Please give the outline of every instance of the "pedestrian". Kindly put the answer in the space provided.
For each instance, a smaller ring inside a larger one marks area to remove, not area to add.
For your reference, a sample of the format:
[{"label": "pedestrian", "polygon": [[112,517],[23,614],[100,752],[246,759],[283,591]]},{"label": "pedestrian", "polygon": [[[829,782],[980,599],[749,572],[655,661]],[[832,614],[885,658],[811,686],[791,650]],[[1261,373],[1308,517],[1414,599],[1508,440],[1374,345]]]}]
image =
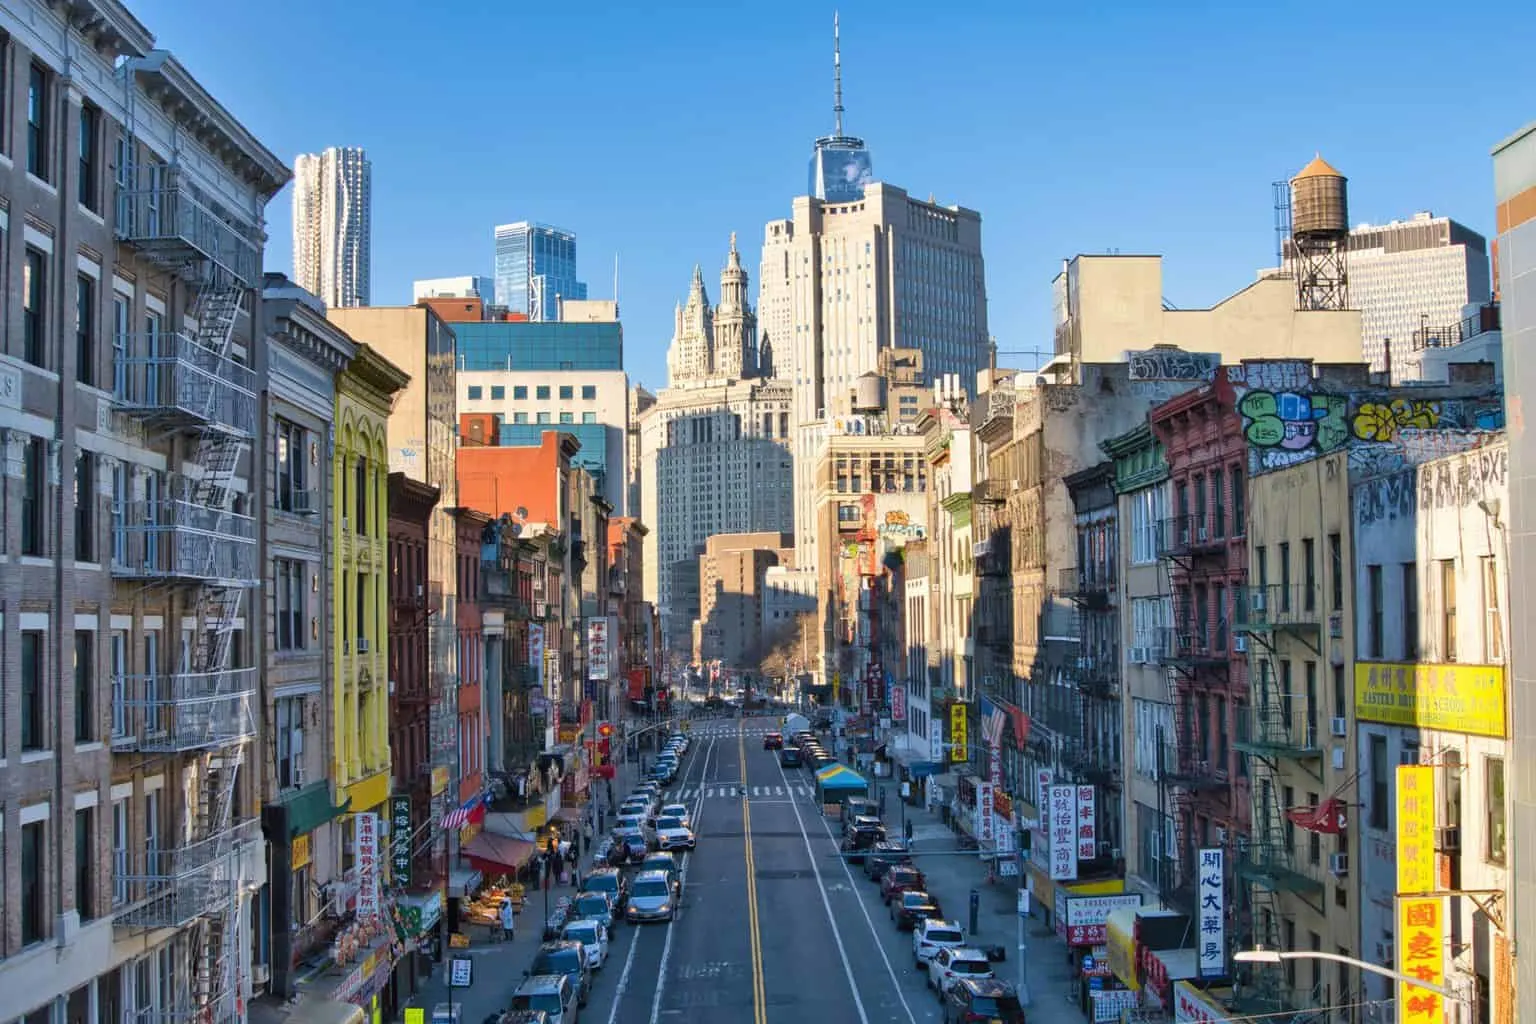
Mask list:
[{"label": "pedestrian", "polygon": [[500,910],[500,916],[503,941],[510,942],[514,939],[515,923],[515,913],[511,899],[503,899]]}]

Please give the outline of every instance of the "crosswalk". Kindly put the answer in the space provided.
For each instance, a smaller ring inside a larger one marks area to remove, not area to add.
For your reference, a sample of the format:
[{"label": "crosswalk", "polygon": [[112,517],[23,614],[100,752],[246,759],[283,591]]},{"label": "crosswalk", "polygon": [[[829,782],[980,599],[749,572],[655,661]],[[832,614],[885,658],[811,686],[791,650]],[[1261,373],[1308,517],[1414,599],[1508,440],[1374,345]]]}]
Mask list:
[{"label": "crosswalk", "polygon": [[[740,786],[734,784],[716,785],[691,785],[679,787],[667,791],[664,802],[669,803],[677,802],[687,803],[701,796],[705,799],[720,797],[738,798]],[[746,786],[748,798],[773,798],[808,797],[814,794],[811,786],[803,784],[771,785]]]},{"label": "crosswalk", "polygon": [[729,720],[711,721],[694,721],[691,726],[690,737],[696,740],[700,738],[719,738],[728,737],[734,739],[739,734],[758,739],[769,733],[782,732],[782,727],[776,720],[756,721],[745,723]]}]

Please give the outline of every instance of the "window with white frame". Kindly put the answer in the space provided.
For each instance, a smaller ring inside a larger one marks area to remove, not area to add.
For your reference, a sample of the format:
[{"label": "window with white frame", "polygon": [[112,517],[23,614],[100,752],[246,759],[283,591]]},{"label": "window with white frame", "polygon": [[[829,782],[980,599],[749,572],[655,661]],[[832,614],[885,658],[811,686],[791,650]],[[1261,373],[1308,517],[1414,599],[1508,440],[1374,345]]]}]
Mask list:
[{"label": "window with white frame", "polygon": [[276,778],[279,789],[301,786],[306,781],[303,769],[304,698],[299,696],[278,699],[274,701],[276,745]]},{"label": "window with white frame", "polygon": [[1500,595],[1499,573],[1496,557],[1489,556],[1481,559],[1481,571],[1485,620],[1485,660],[1492,665],[1504,661],[1504,634],[1501,615],[1502,603]]},{"label": "window with white frame", "polygon": [[1160,646],[1164,630],[1172,624],[1172,608],[1170,595],[1133,599],[1131,603],[1133,636],[1128,660],[1134,663],[1146,663],[1152,660],[1152,651]]},{"label": "window with white frame", "polygon": [[129,798],[123,797],[112,802],[112,858],[113,880],[113,906],[118,907],[128,903],[129,889],[128,877],[131,873],[130,860]]}]

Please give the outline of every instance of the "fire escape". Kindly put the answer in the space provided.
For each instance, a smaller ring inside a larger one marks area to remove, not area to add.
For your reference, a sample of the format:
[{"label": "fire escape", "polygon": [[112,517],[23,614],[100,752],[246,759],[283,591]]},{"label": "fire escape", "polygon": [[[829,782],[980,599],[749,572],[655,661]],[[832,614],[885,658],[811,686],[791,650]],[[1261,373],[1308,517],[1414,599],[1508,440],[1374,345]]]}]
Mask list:
[{"label": "fire escape", "polygon": [[[116,752],[195,758],[197,765],[184,839],[172,850],[150,849],[121,880],[125,891],[114,922],[125,929],[187,928],[190,935],[191,983],[172,994],[161,1019],[226,1024],[243,1019],[240,916],[242,893],[260,882],[247,874],[247,862],[262,840],[259,821],[242,813],[237,785],[246,750],[256,731],[251,705],[256,686],[255,668],[233,666],[233,635],[258,572],[254,518],[240,511],[240,478],[250,476],[248,456],[257,430],[258,404],[253,372],[233,356],[234,327],[259,276],[260,228],[253,214],[225,208],[197,185],[176,162],[120,167],[116,209],[116,237],[141,258],[178,279],[194,298],[182,327],[124,338],[131,348],[117,359],[113,388],[115,411],[142,426],[146,437],[166,446],[169,476],[144,478],[114,504],[113,577],[145,592],[158,591],[168,597],[180,620],[191,623],[173,674],[119,675],[113,680],[113,747]],[[128,88],[127,153],[133,153],[132,87]]]},{"label": "fire escape", "polygon": [[1104,726],[1111,715],[1118,719],[1120,692],[1117,655],[1111,638],[1118,635],[1115,625],[1113,565],[1061,570],[1061,589],[1078,609],[1082,643],[1071,674],[1076,690],[1076,729],[1069,741],[1068,765],[1082,781],[1118,793],[1122,785],[1119,744],[1109,745]]},{"label": "fire escape", "polygon": [[[1248,887],[1253,943],[1278,949],[1282,938],[1279,897],[1290,894],[1308,901],[1321,913],[1326,887],[1301,869],[1291,842],[1293,827],[1287,819],[1281,765],[1290,762],[1322,784],[1324,745],[1319,734],[1319,709],[1295,694],[1277,655],[1277,638],[1290,637],[1316,653],[1321,650],[1321,617],[1315,588],[1283,584],[1257,584],[1246,589],[1246,600],[1238,602],[1238,629],[1244,638],[1254,672],[1254,696],[1248,718],[1240,719],[1236,748],[1252,759],[1253,815],[1250,837],[1237,858],[1237,878]],[[1255,972],[1254,1005],[1282,1011],[1291,1001],[1281,987],[1280,971]]]},{"label": "fire escape", "polygon": [[1163,898],[1190,908],[1194,907],[1194,865],[1196,837],[1189,833],[1196,807],[1212,808],[1230,793],[1231,785],[1226,763],[1213,751],[1207,722],[1199,721],[1194,713],[1197,702],[1204,707],[1203,695],[1226,688],[1229,676],[1227,623],[1218,613],[1213,624],[1208,590],[1202,584],[1201,576],[1221,567],[1225,554],[1225,539],[1213,535],[1205,516],[1186,513],[1165,519],[1158,532],[1158,554],[1172,601],[1173,627],[1164,630],[1153,656],[1166,670],[1174,724],[1174,764],[1164,766],[1162,777],[1171,797],[1175,835],[1174,849],[1175,869],[1165,877]]}]

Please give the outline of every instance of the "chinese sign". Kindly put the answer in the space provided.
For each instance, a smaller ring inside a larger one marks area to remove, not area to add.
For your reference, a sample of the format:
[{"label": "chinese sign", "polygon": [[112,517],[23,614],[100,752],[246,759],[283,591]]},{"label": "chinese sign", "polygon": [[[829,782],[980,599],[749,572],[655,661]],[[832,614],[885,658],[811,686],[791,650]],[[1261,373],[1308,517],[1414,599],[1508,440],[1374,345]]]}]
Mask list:
[{"label": "chinese sign", "polygon": [[472,986],[473,966],[473,960],[468,957],[454,957],[449,960],[447,971],[448,975],[448,987],[453,988],[466,988]]},{"label": "chinese sign", "polygon": [[1073,946],[1086,946],[1101,945],[1107,942],[1107,923],[1109,915],[1114,910],[1139,908],[1142,902],[1140,894],[1101,895],[1064,898],[1065,937],[1067,944]]},{"label": "chinese sign", "polygon": [[309,865],[312,861],[311,835],[307,833],[293,837],[291,851],[291,869],[297,871],[304,867]]},{"label": "chinese sign", "polygon": [[1174,1024],[1221,1024],[1231,1018],[1230,1012],[1211,1000],[1205,993],[1196,988],[1188,981],[1181,980],[1174,983]]},{"label": "chinese sign", "polygon": [[[1436,986],[1444,986],[1446,933],[1442,900],[1437,897],[1422,898],[1398,897],[1397,955],[1399,972]],[[1439,994],[1410,984],[1399,983],[1399,1021],[1403,1024],[1444,1024],[1446,1017],[1443,1001]]]},{"label": "chinese sign", "polygon": [[609,624],[607,618],[595,618],[588,621],[588,647],[587,652],[588,678],[592,680],[605,681],[609,679],[610,671],[609,642]]},{"label": "chinese sign", "polygon": [[1050,830],[1049,854],[1050,858],[1050,877],[1056,881],[1077,879],[1077,870],[1076,785],[1053,785],[1049,786]]},{"label": "chinese sign", "polygon": [[1036,775],[1036,791],[1034,795],[1034,803],[1039,810],[1042,821],[1048,819],[1049,789],[1054,779],[1052,769],[1038,769]]},{"label": "chinese sign", "polygon": [[967,706],[962,703],[955,703],[950,707],[951,755],[951,760],[957,763],[969,760],[967,751],[968,739]]},{"label": "chinese sign", "polygon": [[1363,721],[1503,738],[1506,734],[1504,668],[1498,665],[1357,663],[1355,670],[1355,697],[1357,717]]},{"label": "chinese sign", "polygon": [[1076,859],[1093,861],[1097,856],[1096,821],[1096,799],[1094,787],[1086,785],[1075,786],[1076,794]]},{"label": "chinese sign", "polygon": [[977,828],[978,838],[985,846],[990,846],[995,842],[996,832],[995,826],[994,789],[992,783],[982,783],[977,785]]},{"label": "chinese sign", "polygon": [[411,879],[412,858],[411,853],[412,824],[411,817],[411,801],[409,795],[396,795],[391,797],[390,809],[391,865],[394,883],[401,886],[409,886]]},{"label": "chinese sign", "polygon": [[357,883],[356,916],[360,922],[376,919],[380,912],[379,877],[379,817],[375,812],[354,814],[356,879]]},{"label": "chinese sign", "polygon": [[1198,851],[1198,968],[1200,978],[1215,978],[1225,976],[1225,914],[1223,849],[1218,848],[1203,848]]},{"label": "chinese sign", "polygon": [[528,623],[527,654],[527,665],[532,668],[536,676],[537,685],[540,691],[544,691],[545,683],[544,667],[545,657],[545,630],[542,623]]},{"label": "chinese sign", "polygon": [[891,719],[896,722],[904,722],[907,716],[906,709],[906,686],[902,684],[894,684],[891,688]]},{"label": "chinese sign", "polygon": [[1106,1024],[1122,1020],[1122,1014],[1126,1011],[1134,1011],[1137,1007],[1137,992],[1129,989],[1116,990],[1102,989],[1089,992],[1093,1006],[1093,1021],[1097,1024]]},{"label": "chinese sign", "polygon": [[1401,894],[1415,894],[1433,891],[1437,888],[1435,867],[1434,828],[1436,816],[1434,767],[1418,765],[1400,765],[1397,769],[1397,891]]},{"label": "chinese sign", "polygon": [[942,765],[945,761],[944,751],[943,747],[944,743],[942,731],[942,719],[934,720],[930,718],[929,727],[930,753],[929,757],[930,761],[937,765]]}]

